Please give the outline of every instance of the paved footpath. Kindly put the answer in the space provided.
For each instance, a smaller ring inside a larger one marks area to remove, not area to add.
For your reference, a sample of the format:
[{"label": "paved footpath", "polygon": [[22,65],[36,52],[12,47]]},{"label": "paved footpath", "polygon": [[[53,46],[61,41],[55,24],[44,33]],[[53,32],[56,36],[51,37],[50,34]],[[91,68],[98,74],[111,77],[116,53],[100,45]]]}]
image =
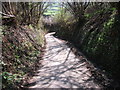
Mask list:
[{"label": "paved footpath", "polygon": [[89,88],[94,88],[101,89],[101,86],[96,83],[92,77],[92,76],[91,72],[87,66],[87,62],[83,56],[80,57],[82,58],[77,58],[75,54],[72,52],[71,48],[67,45],[65,41],[59,39],[54,37],[53,34],[55,33],[49,33],[45,35],[46,41],[46,46],[45,53],[43,57],[42,63],[43,67],[39,69],[34,77],[29,81],[32,85],[28,88],[38,88],[38,90],[39,90],[39,88],[73,88],[80,88],[80,90],[82,89]]}]

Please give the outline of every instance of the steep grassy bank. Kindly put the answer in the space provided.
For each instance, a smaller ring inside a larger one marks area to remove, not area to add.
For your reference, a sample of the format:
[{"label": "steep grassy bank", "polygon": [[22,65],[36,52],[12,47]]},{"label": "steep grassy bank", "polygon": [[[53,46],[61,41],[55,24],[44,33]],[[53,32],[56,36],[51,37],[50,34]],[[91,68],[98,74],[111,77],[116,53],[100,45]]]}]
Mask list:
[{"label": "steep grassy bank", "polygon": [[[118,16],[114,10],[110,15],[109,17],[109,14],[103,14],[103,16],[99,16],[94,22],[94,20],[89,22],[90,23],[85,24],[84,28],[83,26],[83,30],[84,32],[80,35],[82,36],[78,36],[77,41],[78,39],[79,43],[80,46],[77,45],[83,52],[87,54],[90,59],[94,62],[98,64],[97,65],[101,66],[102,69],[104,69],[110,74],[117,80],[118,80],[120,71],[119,72],[120,67],[120,63],[119,58],[120,58],[119,53],[120,41],[120,35],[119,31],[120,25],[120,19],[118,19]],[[78,38],[81,38],[79,41]],[[75,44],[77,44],[76,41]],[[95,22],[97,23],[92,23]],[[94,19],[93,17],[92,19]],[[107,17],[104,17],[105,16]],[[91,27],[92,26],[94,27]]]},{"label": "steep grassy bank", "polygon": [[2,59],[0,63],[2,64],[3,69],[1,73],[0,74],[2,77],[2,84],[3,82],[2,88],[6,90],[20,89],[19,87],[24,84],[24,82],[28,75],[33,74],[34,70],[38,67],[41,66],[40,62],[42,53],[42,49],[44,46],[44,34],[45,34],[42,22],[42,16],[45,10],[49,5],[45,4],[45,2],[33,3],[35,2],[12,2],[8,1],[10,2],[2,2],[1,7],[2,5],[2,9],[0,12],[0,19],[2,19],[2,25],[0,30],[1,30],[0,34],[2,34]]},{"label": "steep grassy bank", "polygon": [[3,26],[2,29],[3,36],[2,43],[2,68],[3,66],[2,78],[3,88],[7,90],[8,89],[18,88],[20,87],[20,83],[22,84],[25,82],[21,81],[25,79],[27,75],[32,74],[32,73],[36,68],[40,66],[40,61],[41,57],[42,49],[44,46],[44,32],[40,29],[34,28],[30,25],[28,26],[18,26],[17,28],[11,27],[13,26],[7,27],[9,26]]},{"label": "steep grassy bank", "polygon": [[96,10],[91,13],[86,12],[84,15],[85,19],[83,23],[82,19],[81,21],[77,21],[74,17],[69,14],[70,16],[70,18],[66,19],[67,15],[57,20],[58,21],[55,25],[56,29],[55,31],[57,32],[56,35],[71,42],[86,54],[91,61],[94,62],[104,70],[108,72],[109,74],[109,76],[111,76],[117,80],[120,80],[117,78],[120,78],[120,63],[119,58],[120,58],[119,54],[120,48],[120,30],[119,32],[120,24],[120,18],[116,9],[117,8],[108,7],[110,8],[104,8]]}]

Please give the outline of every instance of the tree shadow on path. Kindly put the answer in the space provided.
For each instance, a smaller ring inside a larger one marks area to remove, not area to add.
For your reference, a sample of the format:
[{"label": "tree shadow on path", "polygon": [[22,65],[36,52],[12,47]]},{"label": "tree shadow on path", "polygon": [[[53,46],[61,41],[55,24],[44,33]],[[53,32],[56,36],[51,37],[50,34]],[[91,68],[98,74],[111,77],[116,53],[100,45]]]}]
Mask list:
[{"label": "tree shadow on path", "polygon": [[[102,78],[103,78],[102,82],[104,81],[104,84],[109,82],[105,75],[99,72],[96,73],[96,69],[97,70],[85,57],[82,53],[79,53],[79,59],[73,50],[76,48],[66,44],[69,44],[67,43],[66,42],[56,38],[50,34],[51,35],[46,36],[46,39],[49,40],[45,42],[47,42],[46,51],[45,51],[46,53],[43,58],[43,67],[38,70],[34,76],[33,79],[30,80],[29,84],[25,85],[25,87],[34,88],[38,89],[39,88],[61,88],[62,90],[65,88],[74,88],[82,90],[89,88],[97,88],[99,89],[103,87],[104,86],[97,83],[96,83],[95,79],[96,76],[98,73],[101,74],[97,76],[103,75]],[[96,75],[92,75],[95,74],[96,74]]]}]

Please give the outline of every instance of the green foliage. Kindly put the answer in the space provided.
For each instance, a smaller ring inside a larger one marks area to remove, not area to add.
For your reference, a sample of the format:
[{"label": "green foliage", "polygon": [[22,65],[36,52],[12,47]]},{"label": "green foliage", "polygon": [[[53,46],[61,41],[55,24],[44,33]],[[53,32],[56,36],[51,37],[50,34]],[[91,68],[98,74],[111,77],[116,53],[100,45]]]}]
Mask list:
[{"label": "green foliage", "polygon": [[[73,17],[72,13],[70,18],[66,19],[68,16],[65,14],[59,15],[57,28],[61,29],[57,31],[56,30],[57,34],[58,35],[65,39],[69,40],[69,41],[74,43],[75,47],[76,46],[86,54],[87,54],[88,58],[89,58],[98,65],[100,66],[108,72],[109,72],[109,75],[112,75],[117,74],[113,77],[118,77],[120,78],[118,73],[120,68],[119,54],[120,40],[119,30],[120,26],[120,20],[118,15],[117,17],[116,8],[112,8],[108,6],[108,7],[100,9],[97,8],[96,10],[87,13],[86,11],[84,14],[84,15],[87,20],[84,24],[82,21],[83,25],[75,19],[75,18],[71,20],[71,17]],[[75,23],[71,23],[75,21]]]},{"label": "green foliage", "polygon": [[[30,27],[26,26],[21,27],[26,29],[17,28],[17,30],[13,28],[11,28],[3,29],[5,33],[3,37],[4,38],[3,41],[3,59],[1,63],[3,66],[3,75],[2,73],[3,81],[3,88],[7,90],[10,88],[20,88],[16,85],[22,82],[21,81],[24,77],[25,76],[29,73],[30,73],[30,71],[35,69],[35,65],[37,61],[38,63],[38,57],[41,53],[40,49],[44,46],[44,32],[36,29],[31,26]],[[17,38],[16,36],[17,34]],[[22,41],[23,40],[25,41]]]},{"label": "green foliage", "polygon": [[72,34],[74,33],[74,29],[72,28],[74,28],[76,23],[77,23],[77,18],[76,20],[74,16],[73,18],[73,16],[70,12],[66,12],[65,9],[62,9],[61,12],[55,15],[54,20],[55,24],[54,25],[56,32],[57,30],[57,35],[61,37],[63,37],[69,39],[70,39]]},{"label": "green foliage", "polygon": [[[98,29],[91,32],[87,31],[86,32],[85,36],[89,36],[86,38],[85,38],[83,43],[82,44],[82,49],[86,54],[87,52],[88,57],[90,58],[96,63],[101,66],[102,66],[103,69],[106,69],[107,73],[108,71],[110,75],[113,74],[111,75],[117,74],[114,77],[116,78],[117,77],[118,79],[119,75],[117,75],[118,71],[117,69],[120,68],[119,65],[120,64],[119,61],[119,55],[118,57],[119,49],[119,36],[118,32],[119,28],[118,27],[120,26],[116,25],[116,22],[119,21],[115,18],[117,18],[115,11],[117,9],[112,9],[112,14],[109,16],[110,18],[103,22],[101,25],[96,27]],[[102,21],[102,16],[101,19]],[[100,31],[99,29],[100,27]]]},{"label": "green foliage", "polygon": [[103,9],[95,11],[96,12],[90,13],[86,13],[84,14],[85,18],[89,19],[92,18],[92,17],[97,15],[103,13],[110,11],[112,12],[116,12],[116,8],[106,8],[104,9],[103,7]]},{"label": "green foliage", "polygon": [[3,81],[2,79],[3,83],[3,88],[7,88],[6,87],[10,89],[12,89],[13,86],[16,87],[15,84],[15,83],[19,83],[22,79],[22,76],[19,74],[14,74],[7,72],[2,72],[2,76],[1,74]]},{"label": "green foliage", "polygon": [[92,14],[84,14],[85,18],[89,19],[90,18],[92,17]]},{"label": "green foliage", "polygon": [[108,29],[112,28],[113,24],[114,26],[115,18],[114,17],[112,18],[107,22],[104,23],[104,29]]}]

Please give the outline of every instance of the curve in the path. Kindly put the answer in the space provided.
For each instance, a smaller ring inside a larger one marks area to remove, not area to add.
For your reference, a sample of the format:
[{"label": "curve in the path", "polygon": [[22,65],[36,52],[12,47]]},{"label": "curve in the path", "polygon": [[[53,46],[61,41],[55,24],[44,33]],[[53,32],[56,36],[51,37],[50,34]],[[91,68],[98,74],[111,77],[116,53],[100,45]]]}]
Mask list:
[{"label": "curve in the path", "polygon": [[31,84],[32,85],[28,88],[79,88],[83,89],[88,88],[101,88],[101,86],[100,86],[94,82],[94,78],[93,80],[90,70],[87,67],[86,63],[88,63],[82,58],[83,59],[78,59],[74,53],[72,52],[71,48],[67,46],[65,41],[59,39],[54,37],[53,34],[55,33],[49,33],[45,36],[46,40],[46,44],[45,55],[44,54],[42,64],[44,66],[37,71],[38,73],[29,81]]}]

